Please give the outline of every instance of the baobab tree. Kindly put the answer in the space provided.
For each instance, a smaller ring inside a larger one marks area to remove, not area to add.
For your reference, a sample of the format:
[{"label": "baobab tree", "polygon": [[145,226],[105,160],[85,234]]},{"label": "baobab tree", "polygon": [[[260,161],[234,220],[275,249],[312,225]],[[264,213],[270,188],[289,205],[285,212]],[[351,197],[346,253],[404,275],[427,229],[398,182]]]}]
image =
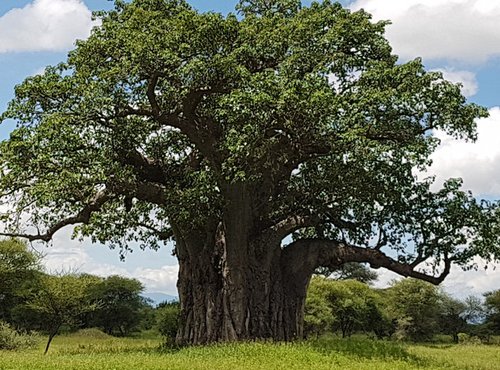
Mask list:
[{"label": "baobab tree", "polygon": [[94,14],[101,21],[87,40],[78,42],[66,61],[16,86],[15,97],[1,118],[17,120],[17,127],[1,146],[1,200],[12,205],[3,234],[48,242],[60,228],[76,224],[75,233],[126,250],[132,241],[153,249],[165,241],[173,241],[180,268],[178,286],[181,308],[181,325],[177,337],[178,342],[193,344],[261,338],[290,340],[301,336],[305,296],[310,277],[317,267],[337,268],[345,263],[359,262],[437,284],[449,273],[452,264],[467,267],[475,255],[490,260],[499,258],[497,204],[478,200],[460,189],[460,180],[450,179],[439,191],[431,191],[432,179],[417,179],[414,171],[424,172],[438,143],[432,132],[440,130],[459,138],[475,139],[475,119],[486,116],[486,109],[465,101],[459,86],[444,80],[439,72],[427,72],[419,59],[399,64],[384,36],[385,22],[374,23],[365,11],[352,12],[326,0],[306,7],[296,0],[268,0],[240,1],[236,14],[199,13],[182,0],[135,0],[128,3],[116,1],[114,10]]}]

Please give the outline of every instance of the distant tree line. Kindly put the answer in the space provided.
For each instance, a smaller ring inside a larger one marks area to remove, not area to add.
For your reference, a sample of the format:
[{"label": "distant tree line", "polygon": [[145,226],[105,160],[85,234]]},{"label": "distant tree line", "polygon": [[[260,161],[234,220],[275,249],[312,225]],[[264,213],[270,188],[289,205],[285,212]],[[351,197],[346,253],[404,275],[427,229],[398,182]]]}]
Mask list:
[{"label": "distant tree line", "polygon": [[485,300],[471,296],[462,301],[450,296],[434,285],[414,279],[406,279],[394,282],[388,289],[376,289],[355,279],[337,280],[317,275],[311,281],[305,306],[305,330],[307,336],[315,336],[327,333],[338,333],[345,338],[359,332],[382,338],[391,338],[399,340],[422,341],[431,341],[438,335],[448,335],[453,342],[476,340],[489,343],[492,335],[500,335],[500,289],[484,295]]},{"label": "distant tree line", "polygon": [[[332,333],[348,337],[356,333],[362,333],[379,338],[391,338],[399,340],[429,341],[439,334],[447,335],[454,342],[473,339],[488,342],[492,335],[500,335],[500,289],[486,294],[483,299],[471,296],[462,301],[451,297],[435,286],[419,280],[407,279],[392,283],[391,287],[384,289],[375,289],[369,285],[377,278],[377,274],[361,264],[347,264],[338,270],[320,269],[310,282],[305,307],[305,334],[309,337]],[[89,328],[97,328],[110,335],[119,336],[129,336],[138,332],[151,330],[164,336],[168,344],[173,344],[179,327],[179,304],[175,302],[164,302],[153,308],[153,302],[141,296],[144,287],[138,280],[119,276],[100,277],[88,274],[71,273],[52,275],[43,271],[40,257],[23,242],[16,239],[0,240],[0,325],[6,333],[12,328],[18,332],[36,331],[48,335],[46,351],[57,333]]]},{"label": "distant tree line", "polygon": [[37,331],[48,335],[46,350],[47,352],[52,340],[61,330],[72,331],[87,328],[98,328],[109,335],[127,336],[137,332],[151,329],[160,331],[166,335],[174,336],[173,329],[166,330],[159,325],[176,325],[178,306],[175,302],[169,305],[169,313],[165,314],[164,304],[157,308],[153,307],[152,302],[140,295],[144,290],[144,286],[138,280],[119,276],[102,277],[80,273],[48,274],[43,271],[40,261],[41,257],[27,246],[24,242],[14,239],[0,240],[0,322],[20,332]]}]

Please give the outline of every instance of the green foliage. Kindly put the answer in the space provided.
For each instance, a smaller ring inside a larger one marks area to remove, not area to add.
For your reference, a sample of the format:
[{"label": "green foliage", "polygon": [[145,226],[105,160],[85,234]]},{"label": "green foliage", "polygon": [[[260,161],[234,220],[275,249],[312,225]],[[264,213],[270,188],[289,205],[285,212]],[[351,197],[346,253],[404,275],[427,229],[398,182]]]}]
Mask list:
[{"label": "green foliage", "polygon": [[87,326],[94,326],[100,328],[109,334],[126,335],[137,328],[141,322],[141,316],[142,310],[147,304],[140,295],[144,289],[143,285],[137,280],[114,275],[103,279],[90,286],[87,293],[90,301],[97,307],[87,316]]},{"label": "green foliage", "polygon": [[500,290],[495,290],[497,291],[490,292],[485,295],[486,298],[485,303],[486,308],[488,313],[486,319],[488,325],[491,331],[497,334],[500,334]]},{"label": "green foliage", "polygon": [[366,332],[372,332],[381,337],[387,334],[390,325],[387,318],[380,308],[379,298],[376,293],[365,284],[354,280],[336,281],[316,276],[311,281],[306,302],[305,313],[305,326],[306,334],[313,333],[319,334],[332,329],[341,331],[343,337],[350,336],[355,330],[362,330]]},{"label": "green foliage", "polygon": [[39,262],[39,256],[34,252],[28,249],[27,244],[17,239],[0,240],[0,320],[12,322],[13,318],[13,311],[15,307],[25,302],[27,297],[33,289],[36,283],[41,268]]},{"label": "green foliage", "polygon": [[396,320],[397,324],[395,335],[397,339],[407,339],[415,341],[421,341],[430,340],[437,330],[437,320],[439,312],[440,295],[437,287],[425,282],[413,279],[404,279],[393,284],[388,293],[390,297],[388,306],[392,317]]},{"label": "green foliage", "polygon": [[180,306],[178,302],[167,302],[159,305],[156,310],[157,322],[157,327],[161,335],[162,335],[166,338],[167,342],[172,343],[176,336],[178,330],[179,324],[179,320]]},{"label": "green foliage", "polygon": [[59,276],[45,275],[41,277],[37,293],[33,295],[27,305],[27,309],[33,312],[41,318],[45,329],[49,331],[49,336],[45,352],[47,352],[53,338],[59,331],[62,325],[66,325],[70,327],[77,327],[81,321],[81,316],[96,309],[96,305],[90,301],[89,288],[94,284],[96,284],[97,278],[90,275],[83,275],[67,274]]},{"label": "green foliage", "polygon": [[89,288],[96,283],[96,278],[89,275],[82,275],[68,274],[59,276],[51,275],[44,275],[41,280],[38,292],[29,303],[29,307],[45,316],[47,322],[54,322],[60,324],[77,325],[80,314],[94,310],[96,306],[89,303]]},{"label": "green foliage", "polygon": [[494,317],[494,310],[490,308],[490,319],[484,323],[484,309],[481,301],[472,296],[462,301],[453,298],[432,285],[421,281],[410,279],[395,282],[391,288],[378,290],[356,281],[336,281],[322,277],[316,276],[311,281],[308,291],[305,310],[305,336],[322,334],[337,330],[341,331],[343,336],[349,336],[356,332],[373,333],[378,339],[391,336],[398,340],[434,341],[438,333],[450,335],[453,342],[458,343],[460,339],[459,333],[475,338],[488,344],[495,332]]},{"label": "green foliage", "polygon": [[30,348],[35,347],[39,341],[39,337],[35,334],[26,334],[28,333],[21,334],[16,331],[8,324],[0,320],[0,350],[18,350]]},{"label": "green foliage", "polygon": [[321,267],[316,270],[316,274],[322,275],[326,277],[330,277],[337,280],[356,280],[360,282],[368,284],[372,283],[377,280],[378,274],[373,270],[366,266],[362,264],[353,262],[354,263],[345,263],[340,267],[336,269],[327,268]]},{"label": "green foliage", "polygon": [[0,197],[15,204],[15,209],[4,216],[10,230],[19,231],[20,213],[31,213],[30,226],[49,231],[63,219],[84,221],[75,233],[125,249],[134,240],[144,247],[157,247],[159,242],[171,236],[173,223],[181,229],[208,228],[223,216],[227,186],[241,182],[251,189],[259,226],[297,216],[318,216],[316,236],[366,245],[379,242],[399,253],[401,260],[428,259],[438,264],[446,258],[466,267],[476,254],[488,260],[500,257],[497,204],[477,201],[471,194],[461,191],[459,179],[449,180],[439,192],[431,191],[432,179],[418,181],[413,174],[416,167],[424,171],[438,142],[430,133],[435,129],[472,140],[476,137],[475,118],[487,116],[486,109],[466,102],[457,85],[444,80],[439,72],[427,72],[419,59],[399,64],[383,34],[386,22],[373,22],[365,11],[352,12],[331,1],[314,2],[307,8],[295,0],[256,0],[239,2],[240,18],[233,14],[199,13],[182,0],[135,0],[130,2],[118,1],[114,10],[98,13],[101,23],[86,41],[79,41],[66,61],[17,85],[14,99],[0,119],[14,119],[18,125],[9,139],[0,144]]},{"label": "green foliage", "polygon": [[309,287],[307,294],[304,317],[304,334],[308,337],[312,335],[318,335],[326,332],[332,328],[334,319],[331,306],[328,301],[324,287],[317,278],[313,278]]},{"label": "green foliage", "polygon": [[442,293],[440,297],[438,317],[438,324],[441,331],[452,336],[454,342],[457,343],[460,341],[458,334],[466,331],[468,327],[467,322],[467,304]]},{"label": "green foliage", "polygon": [[[435,192],[432,178],[418,180],[414,170],[426,171],[438,141],[431,133],[439,129],[457,138],[476,139],[476,119],[487,115],[487,109],[467,102],[458,85],[444,80],[441,73],[426,71],[420,59],[399,63],[384,35],[386,22],[374,22],[365,11],[353,12],[327,0],[304,6],[297,0],[240,0],[237,14],[200,13],[183,0],[118,0],[113,10],[95,15],[101,20],[88,39],[78,42],[66,61],[28,78],[16,87],[15,96],[0,119],[13,119],[18,124],[9,139],[0,143],[0,202],[14,205],[1,217],[11,235],[25,235],[26,230],[40,230],[36,238],[47,241],[64,225],[79,224],[74,234],[119,247],[123,253],[135,242],[146,249],[175,237],[178,258],[197,258],[189,249],[192,240],[210,254],[204,261],[227,264],[227,271],[243,271],[240,258],[226,258],[231,250],[253,251],[263,265],[266,254],[255,241],[274,240],[278,252],[279,242],[289,236],[341,243],[354,254],[349,259],[395,270],[404,276],[426,262],[446,276],[452,263],[468,268],[477,256],[489,261],[500,259],[500,204],[478,199],[461,189],[461,179],[451,179]],[[35,294],[30,307],[54,323],[52,333],[62,324],[75,325],[75,320],[103,304],[95,323],[107,331],[125,334],[137,324],[136,298],[116,299],[115,283],[104,284],[92,303],[87,303],[83,277],[43,278],[41,291]],[[334,321],[327,319],[325,301],[311,294],[308,316],[310,330],[318,333],[320,325],[332,325],[346,336],[372,322],[385,322],[372,291],[357,282],[348,281],[323,288]],[[435,329],[437,293],[426,285],[404,282],[392,288],[391,310],[398,323],[399,336],[416,340],[427,339]],[[235,213],[243,234],[224,238]],[[222,291],[234,291],[231,282],[240,280],[229,278],[214,283],[230,285]],[[238,214],[234,193],[248,206]],[[62,292],[74,288],[74,296]],[[200,281],[190,291],[198,292]]]}]

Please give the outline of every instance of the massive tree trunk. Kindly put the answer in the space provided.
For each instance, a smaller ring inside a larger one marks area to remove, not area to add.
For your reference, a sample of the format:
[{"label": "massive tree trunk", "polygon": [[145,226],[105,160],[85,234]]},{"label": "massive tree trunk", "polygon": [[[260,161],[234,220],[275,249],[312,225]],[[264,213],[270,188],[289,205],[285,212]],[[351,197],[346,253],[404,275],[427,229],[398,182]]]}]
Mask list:
[{"label": "massive tree trunk", "polygon": [[228,187],[225,191],[228,200],[222,220],[215,226],[202,232],[176,230],[176,251],[180,266],[178,288],[181,306],[180,328],[177,337],[177,342],[181,344],[200,344],[218,341],[234,341],[250,339],[258,339],[291,340],[302,335],[302,320],[306,289],[311,275],[296,274],[294,270],[289,270],[293,264],[281,249],[281,239],[272,233],[255,233],[255,218],[253,214],[253,203],[248,191],[242,185]]},{"label": "massive tree trunk", "polygon": [[291,340],[302,336],[302,323],[306,289],[310,276],[298,278],[292,274],[287,263],[283,263],[284,255],[279,244],[273,246],[265,245],[265,250],[259,241],[250,242],[246,250],[237,252],[245,255],[246,260],[228,258],[234,245],[226,243],[228,239],[219,234],[220,238],[211,245],[206,244],[199,248],[197,254],[181,253],[181,248],[190,249],[184,240],[177,246],[180,266],[178,286],[181,308],[181,318],[177,341],[181,344],[200,344],[218,341],[233,341],[249,339],[258,339]]},{"label": "massive tree trunk", "polygon": [[[255,339],[291,340],[303,337],[303,321],[305,301],[308,284],[315,269],[320,266],[337,267],[348,262],[368,262],[374,267],[385,267],[402,275],[416,277],[436,284],[440,282],[448,272],[437,278],[413,270],[414,266],[396,262],[379,251],[326,240],[299,240],[282,249],[280,236],[269,232],[252,237],[251,229],[245,226],[244,215],[233,214],[231,218],[227,218],[207,234],[190,232],[186,234],[176,233],[177,250],[180,266],[178,285],[181,308],[180,328],[177,337],[178,344],[202,344],[221,341],[233,341]],[[234,234],[238,230],[247,230],[242,234]]]}]

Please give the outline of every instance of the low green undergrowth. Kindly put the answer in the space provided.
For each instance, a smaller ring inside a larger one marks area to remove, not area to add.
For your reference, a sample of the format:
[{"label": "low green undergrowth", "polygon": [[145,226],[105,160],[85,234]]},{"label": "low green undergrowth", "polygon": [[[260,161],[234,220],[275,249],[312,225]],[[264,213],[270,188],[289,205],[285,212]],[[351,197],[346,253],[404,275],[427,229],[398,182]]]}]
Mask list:
[{"label": "low green undergrowth", "polygon": [[253,342],[233,344],[224,344],[176,349],[161,349],[161,339],[113,338],[78,333],[56,337],[51,352],[44,357],[41,347],[34,350],[25,350],[16,352],[0,351],[0,369],[39,369],[43,370],[86,369],[217,369],[221,370],[246,369],[301,369],[351,369],[355,370],[372,369],[395,370],[418,369],[460,369],[489,370],[500,369],[500,347],[495,346],[441,345],[409,345],[386,341],[380,341],[357,337],[349,339],[342,339],[334,336],[296,343],[281,343]]},{"label": "low green undergrowth", "polygon": [[19,333],[12,328],[6,323],[0,321],[0,350],[18,350],[35,347],[39,342],[39,336],[35,334],[27,333]]}]

